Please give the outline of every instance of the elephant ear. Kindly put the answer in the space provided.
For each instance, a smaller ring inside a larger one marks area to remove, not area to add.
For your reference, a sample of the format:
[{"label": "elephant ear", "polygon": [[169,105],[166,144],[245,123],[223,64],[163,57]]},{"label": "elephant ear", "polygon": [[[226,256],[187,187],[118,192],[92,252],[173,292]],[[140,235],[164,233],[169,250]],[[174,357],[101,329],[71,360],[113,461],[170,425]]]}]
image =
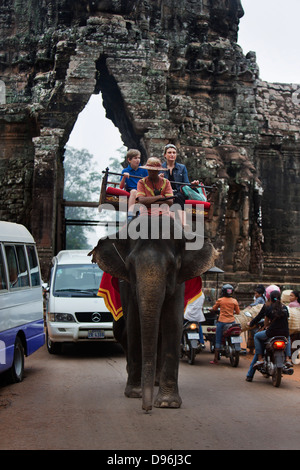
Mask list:
[{"label": "elephant ear", "polygon": [[101,238],[96,247],[87,255],[92,257],[92,262],[97,263],[100,268],[112,276],[129,282],[129,275],[125,264],[127,255],[128,257],[129,244],[127,239],[122,239],[118,238],[114,239],[110,238]]},{"label": "elephant ear", "polygon": [[185,249],[182,254],[181,259],[181,265],[176,282],[181,283],[193,278],[199,276],[205,272],[209,269],[214,266],[215,259],[218,257],[218,253],[213,246],[209,240],[205,240],[204,244],[202,248],[198,250],[189,250]]}]

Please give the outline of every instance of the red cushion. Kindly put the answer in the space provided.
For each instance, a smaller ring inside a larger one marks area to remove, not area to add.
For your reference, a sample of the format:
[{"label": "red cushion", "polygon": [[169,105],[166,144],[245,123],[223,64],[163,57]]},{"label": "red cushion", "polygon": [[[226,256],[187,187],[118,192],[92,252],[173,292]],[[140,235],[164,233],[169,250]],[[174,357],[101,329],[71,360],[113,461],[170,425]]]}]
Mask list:
[{"label": "red cushion", "polygon": [[209,202],[197,200],[185,200],[185,204],[194,205],[203,205],[204,207],[204,209],[209,209],[211,204]]},{"label": "red cushion", "polygon": [[120,196],[125,196],[129,197],[130,195],[130,193],[122,189],[113,187],[107,187],[106,189],[106,193],[111,195]]}]

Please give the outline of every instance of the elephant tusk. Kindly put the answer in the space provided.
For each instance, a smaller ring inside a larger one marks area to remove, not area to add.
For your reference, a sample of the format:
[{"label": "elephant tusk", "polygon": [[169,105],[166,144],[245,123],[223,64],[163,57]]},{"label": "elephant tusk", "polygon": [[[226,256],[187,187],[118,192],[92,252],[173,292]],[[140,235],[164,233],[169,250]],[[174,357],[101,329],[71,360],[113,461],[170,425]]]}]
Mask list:
[{"label": "elephant tusk", "polygon": [[119,251],[114,243],[112,244],[116,251],[122,261],[123,261],[124,265],[126,264],[124,260]]}]

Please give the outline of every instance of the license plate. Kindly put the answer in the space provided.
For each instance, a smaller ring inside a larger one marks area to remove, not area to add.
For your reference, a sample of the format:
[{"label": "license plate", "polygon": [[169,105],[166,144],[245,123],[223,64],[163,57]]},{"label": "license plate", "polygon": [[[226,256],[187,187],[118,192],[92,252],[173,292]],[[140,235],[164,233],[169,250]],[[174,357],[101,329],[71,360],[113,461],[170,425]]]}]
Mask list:
[{"label": "license plate", "polygon": [[189,333],[187,334],[188,338],[189,339],[199,339],[199,334],[197,333]]},{"label": "license plate", "polygon": [[242,337],[240,336],[234,336],[236,337],[231,337],[231,340],[232,344],[241,343],[242,341]]},{"label": "license plate", "polygon": [[88,338],[91,339],[101,339],[105,337],[105,332],[102,330],[88,330]]}]

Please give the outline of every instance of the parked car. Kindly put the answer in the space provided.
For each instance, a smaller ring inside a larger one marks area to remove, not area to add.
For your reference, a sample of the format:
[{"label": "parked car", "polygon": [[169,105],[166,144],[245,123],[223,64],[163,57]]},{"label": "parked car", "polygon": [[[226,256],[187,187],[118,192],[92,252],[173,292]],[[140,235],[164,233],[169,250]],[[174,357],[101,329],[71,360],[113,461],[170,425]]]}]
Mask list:
[{"label": "parked car", "polygon": [[61,346],[66,342],[115,341],[113,330],[113,317],[105,305],[103,298],[97,296],[98,291],[103,272],[96,264],[92,264],[87,250],[66,250],[60,252],[53,258],[49,290],[47,297],[46,318],[46,330],[47,346],[49,353],[56,354],[61,352]]}]

